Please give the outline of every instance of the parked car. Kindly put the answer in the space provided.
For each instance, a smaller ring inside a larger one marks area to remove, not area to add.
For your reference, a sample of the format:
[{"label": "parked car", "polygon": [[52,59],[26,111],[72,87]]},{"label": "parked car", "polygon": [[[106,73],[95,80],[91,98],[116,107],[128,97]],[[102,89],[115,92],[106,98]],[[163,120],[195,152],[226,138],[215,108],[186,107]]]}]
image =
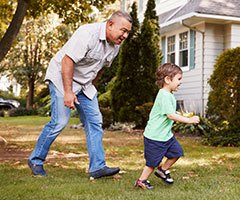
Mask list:
[{"label": "parked car", "polygon": [[9,110],[14,108],[18,108],[20,105],[21,104],[17,101],[12,99],[6,99],[0,98],[0,110]]}]

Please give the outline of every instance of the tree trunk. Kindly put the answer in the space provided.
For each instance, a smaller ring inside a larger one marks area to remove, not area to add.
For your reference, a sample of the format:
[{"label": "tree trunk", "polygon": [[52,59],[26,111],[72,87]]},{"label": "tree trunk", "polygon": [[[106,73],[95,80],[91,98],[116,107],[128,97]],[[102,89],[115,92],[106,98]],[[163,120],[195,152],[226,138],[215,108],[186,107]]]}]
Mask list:
[{"label": "tree trunk", "polygon": [[33,78],[29,78],[28,85],[28,90],[29,88],[28,93],[26,105],[26,109],[30,110],[31,109],[33,108],[34,100],[33,102],[34,98],[34,85],[35,79]]},{"label": "tree trunk", "polygon": [[30,2],[30,0],[18,0],[18,5],[12,20],[6,32],[0,42],[0,61],[2,61],[4,57],[10,49],[13,42],[17,35],[19,31],[23,21],[26,14],[27,9]]}]

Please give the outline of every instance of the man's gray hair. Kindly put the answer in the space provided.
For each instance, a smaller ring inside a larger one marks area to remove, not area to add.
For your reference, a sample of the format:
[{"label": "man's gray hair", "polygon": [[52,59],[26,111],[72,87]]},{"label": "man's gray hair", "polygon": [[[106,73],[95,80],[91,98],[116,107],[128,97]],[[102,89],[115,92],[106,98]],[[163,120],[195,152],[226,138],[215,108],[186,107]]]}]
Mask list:
[{"label": "man's gray hair", "polygon": [[124,11],[119,10],[119,11],[114,12],[111,16],[109,20],[113,20],[113,18],[118,17],[122,17],[129,21],[131,24],[132,22],[132,18],[130,14]]}]

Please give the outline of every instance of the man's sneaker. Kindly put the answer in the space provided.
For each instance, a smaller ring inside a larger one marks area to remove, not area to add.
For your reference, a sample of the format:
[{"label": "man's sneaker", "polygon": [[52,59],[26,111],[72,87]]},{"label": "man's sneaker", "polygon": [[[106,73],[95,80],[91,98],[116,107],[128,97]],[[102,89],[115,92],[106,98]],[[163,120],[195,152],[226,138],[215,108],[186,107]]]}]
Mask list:
[{"label": "man's sneaker", "polygon": [[90,175],[90,179],[93,179],[91,178],[95,179],[103,177],[110,176],[117,174],[120,170],[120,168],[116,167],[118,168],[111,168],[106,166],[104,167],[103,168],[98,170],[94,172],[91,172]]},{"label": "man's sneaker", "polygon": [[31,170],[33,175],[38,176],[47,176],[47,174],[44,169],[43,166],[44,165],[38,165],[32,164],[30,160],[28,160],[28,166],[29,166]]},{"label": "man's sneaker", "polygon": [[144,189],[149,189],[150,190],[154,188],[150,183],[150,181],[146,180],[138,180],[140,179],[136,180],[135,184],[133,185],[136,187],[138,187]]},{"label": "man's sneaker", "polygon": [[162,167],[158,167],[154,174],[158,177],[162,179],[165,183],[169,184],[173,184],[174,182],[170,175],[170,171],[168,170],[165,171],[160,168]]}]

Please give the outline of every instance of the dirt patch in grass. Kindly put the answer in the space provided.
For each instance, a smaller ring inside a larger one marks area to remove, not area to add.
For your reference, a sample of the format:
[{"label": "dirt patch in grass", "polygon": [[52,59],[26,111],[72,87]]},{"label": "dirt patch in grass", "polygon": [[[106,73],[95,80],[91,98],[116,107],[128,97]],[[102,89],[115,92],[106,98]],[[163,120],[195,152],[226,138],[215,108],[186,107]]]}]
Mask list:
[{"label": "dirt patch in grass", "polygon": [[[17,149],[18,148],[8,147],[6,148],[1,148],[0,151],[0,162],[2,162],[7,161],[5,162],[12,161],[20,161],[27,160],[31,152],[31,150]],[[55,151],[50,151],[48,156],[47,159],[51,161],[51,160],[58,159],[68,159],[83,158],[87,158],[88,156],[88,154],[84,153],[66,153]]]},{"label": "dirt patch in grass", "polygon": [[22,160],[23,160],[27,159],[28,155],[29,157],[30,151],[22,150],[24,149],[8,148],[3,148],[1,149],[0,150],[0,159],[1,163],[3,161],[7,161],[11,160],[14,161],[19,160],[17,161]]}]

